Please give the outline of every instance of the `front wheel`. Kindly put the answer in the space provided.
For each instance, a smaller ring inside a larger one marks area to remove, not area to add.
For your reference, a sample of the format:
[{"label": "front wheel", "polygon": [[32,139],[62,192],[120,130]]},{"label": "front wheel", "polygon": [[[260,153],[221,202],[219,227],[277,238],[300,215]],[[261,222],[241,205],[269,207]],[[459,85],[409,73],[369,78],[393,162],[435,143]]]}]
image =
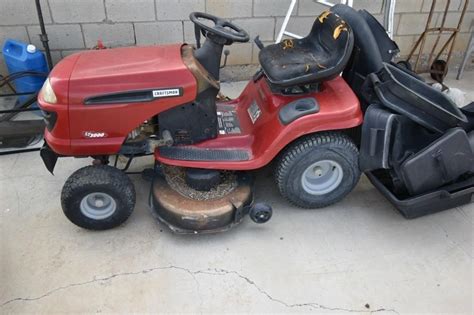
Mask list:
[{"label": "front wheel", "polygon": [[127,220],[134,208],[136,196],[133,184],[126,174],[119,170],[110,166],[102,165],[90,166],[79,169],[70,176],[64,185],[61,196],[61,202],[64,213],[71,222],[83,228],[94,230],[105,230],[118,226]]},{"label": "front wheel", "polygon": [[276,171],[276,181],[281,194],[292,203],[302,208],[319,208],[328,206],[341,200],[354,188],[360,177],[360,172],[358,162],[358,149],[351,139],[347,135],[337,132],[327,132],[303,137],[292,144],[285,150],[280,158]]}]

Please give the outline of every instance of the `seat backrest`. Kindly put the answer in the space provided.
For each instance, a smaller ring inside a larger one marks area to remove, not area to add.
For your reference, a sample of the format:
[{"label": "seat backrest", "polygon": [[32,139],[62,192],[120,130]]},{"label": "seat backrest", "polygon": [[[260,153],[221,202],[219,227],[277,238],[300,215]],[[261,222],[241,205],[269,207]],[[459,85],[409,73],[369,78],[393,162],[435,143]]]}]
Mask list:
[{"label": "seat backrest", "polygon": [[340,4],[331,7],[331,11],[335,13],[345,20],[351,27],[354,33],[354,43],[355,47],[358,51],[353,52],[358,54],[358,61],[356,67],[356,71],[361,74],[365,75],[376,72],[383,68],[383,62],[377,42],[368,24],[359,12],[348,6]]},{"label": "seat backrest", "polygon": [[353,35],[349,25],[337,15],[329,11],[325,11],[318,17],[316,19],[308,36],[306,36],[304,40],[309,41],[315,45],[322,45],[326,51],[334,55],[335,58],[343,56],[336,56],[337,54],[341,55],[345,53],[347,54],[346,49],[347,43],[353,41],[352,39]]},{"label": "seat backrest", "polygon": [[337,15],[327,10],[317,17],[308,36],[298,40],[292,39],[285,39],[280,43],[264,47],[259,54],[259,60],[263,70],[267,76],[270,82],[276,85],[288,87],[295,86],[301,86],[309,84],[317,84],[323,81],[330,80],[340,75],[350,58],[353,48],[354,40],[352,31],[349,25],[341,18]]}]

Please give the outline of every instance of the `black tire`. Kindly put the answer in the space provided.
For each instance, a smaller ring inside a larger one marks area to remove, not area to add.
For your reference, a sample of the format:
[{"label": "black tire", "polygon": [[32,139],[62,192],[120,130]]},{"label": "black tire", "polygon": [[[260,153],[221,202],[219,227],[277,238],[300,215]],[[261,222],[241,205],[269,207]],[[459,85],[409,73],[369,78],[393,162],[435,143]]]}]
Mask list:
[{"label": "black tire", "polygon": [[438,59],[433,62],[430,68],[430,75],[432,79],[440,83],[443,83],[448,71],[448,66],[446,61]]},{"label": "black tire", "polygon": [[[67,180],[63,187],[61,197],[61,202],[64,213],[71,222],[83,228],[93,230],[103,230],[110,229],[119,225],[126,221],[134,209],[136,198],[135,190],[133,184],[127,175],[123,172],[113,167],[104,165],[84,167],[73,173]],[[101,218],[100,216],[93,218],[85,214],[84,206],[92,195],[90,194],[100,194],[108,197],[109,204],[114,204],[110,209],[111,213],[107,217]]]},{"label": "black tire", "polygon": [[271,219],[273,211],[270,205],[263,203],[255,203],[250,210],[249,215],[252,221],[258,224],[262,224],[267,222]]},{"label": "black tire", "polygon": [[398,61],[397,64],[398,66],[410,71],[412,71],[412,67],[409,61],[405,60],[400,60],[402,61]]},{"label": "black tire", "polygon": [[[322,133],[306,136],[289,145],[281,155],[277,166],[275,175],[277,184],[281,195],[295,205],[304,208],[320,208],[328,206],[342,200],[355,187],[359,180],[360,174],[358,159],[358,149],[349,136],[338,132],[324,132]],[[331,187],[336,187],[332,190],[322,194],[314,194],[307,191],[303,186],[303,177],[306,171],[310,170],[315,163],[328,163],[324,161],[338,165],[328,169],[327,173],[334,172],[338,172],[336,179]]]}]

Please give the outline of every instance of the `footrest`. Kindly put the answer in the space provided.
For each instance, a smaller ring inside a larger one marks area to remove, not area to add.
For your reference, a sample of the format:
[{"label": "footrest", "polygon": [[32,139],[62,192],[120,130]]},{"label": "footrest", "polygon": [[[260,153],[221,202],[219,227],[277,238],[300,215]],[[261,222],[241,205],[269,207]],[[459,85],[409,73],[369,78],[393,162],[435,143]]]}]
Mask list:
[{"label": "footrest", "polygon": [[159,148],[159,154],[164,157],[170,159],[178,160],[197,161],[244,161],[249,160],[249,152],[241,150],[223,149],[217,149],[213,150],[209,149],[203,149],[191,147],[186,147],[163,147]]}]

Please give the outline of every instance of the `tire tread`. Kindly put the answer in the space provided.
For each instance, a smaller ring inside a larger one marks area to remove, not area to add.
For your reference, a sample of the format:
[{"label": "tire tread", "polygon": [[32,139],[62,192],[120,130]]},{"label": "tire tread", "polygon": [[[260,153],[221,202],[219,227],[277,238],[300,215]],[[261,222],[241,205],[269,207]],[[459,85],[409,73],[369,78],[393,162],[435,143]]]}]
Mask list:
[{"label": "tire tread", "polygon": [[[302,208],[315,208],[314,206],[301,201],[298,201],[290,197],[287,190],[285,181],[292,167],[298,158],[298,156],[316,147],[324,145],[332,145],[344,148],[350,151],[356,156],[358,155],[358,149],[357,147],[349,136],[341,132],[320,132],[322,133],[313,134],[305,136],[297,140],[286,148],[281,156],[275,171],[275,180],[280,193],[286,200],[295,205]],[[319,204],[316,208],[322,208],[330,205],[340,200]],[[351,161],[357,163],[359,161]]]},{"label": "tire tread", "polygon": [[[69,219],[75,224],[88,229],[94,229],[99,230],[111,228],[124,222],[132,213],[136,200],[136,195],[133,183],[127,175],[116,168],[106,165],[95,165],[93,166],[87,166],[77,170],[66,180],[61,193],[61,204],[64,212]],[[113,217],[113,222],[104,220],[103,224],[91,225],[81,224],[81,222],[76,222],[72,221],[68,211],[67,206],[75,197],[75,195],[79,189],[88,186],[93,186],[96,185],[104,185],[111,186],[116,191],[121,192],[121,195],[124,199],[124,211],[118,216]]]}]

